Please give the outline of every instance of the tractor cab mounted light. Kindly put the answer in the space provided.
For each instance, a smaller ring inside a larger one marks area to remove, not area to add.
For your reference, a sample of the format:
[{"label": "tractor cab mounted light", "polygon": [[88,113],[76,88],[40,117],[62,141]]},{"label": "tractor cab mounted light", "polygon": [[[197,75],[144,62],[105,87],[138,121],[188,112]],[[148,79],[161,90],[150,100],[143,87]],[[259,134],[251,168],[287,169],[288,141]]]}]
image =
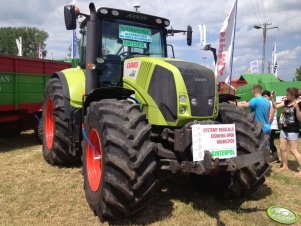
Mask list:
[{"label": "tractor cab mounted light", "polygon": [[168,26],[170,25],[170,21],[166,20],[165,19],[164,23],[167,27]]},{"label": "tractor cab mounted light", "polygon": [[113,16],[119,16],[119,12],[116,10],[112,10],[111,12]]},{"label": "tractor cab mounted light", "polygon": [[157,18],[156,21],[157,24],[162,24],[162,20],[159,18]]},{"label": "tractor cab mounted light", "polygon": [[100,10],[100,13],[104,15],[108,14],[108,10],[103,8]]}]

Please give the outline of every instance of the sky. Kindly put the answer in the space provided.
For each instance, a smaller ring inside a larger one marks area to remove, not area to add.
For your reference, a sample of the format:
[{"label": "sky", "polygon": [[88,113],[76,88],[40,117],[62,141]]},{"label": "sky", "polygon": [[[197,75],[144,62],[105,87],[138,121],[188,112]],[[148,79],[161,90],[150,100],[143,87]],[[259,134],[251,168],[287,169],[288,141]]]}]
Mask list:
[{"label": "sky", "polygon": [[[270,29],[267,36],[266,61],[271,61],[273,40],[277,41],[278,74],[281,79],[286,80],[293,80],[297,66],[298,68],[301,64],[301,27],[299,23],[301,20],[301,7],[300,0],[238,0],[238,8],[236,34],[234,54],[233,72],[234,78],[238,78],[242,73],[247,73],[249,67],[250,61],[262,59],[263,34],[262,29],[257,30],[252,27],[257,24],[272,23],[271,27],[277,26],[277,29]],[[180,33],[173,37],[168,37],[168,42],[174,45],[176,58],[182,59],[200,64],[204,64],[204,56],[206,66],[212,68],[214,67],[212,52],[201,50],[198,24],[205,24],[207,27],[207,43],[218,49],[219,31],[225,19],[229,13],[234,3],[234,0],[188,0],[184,1],[168,0],[99,0],[94,2],[97,8],[105,6],[115,8],[119,8],[127,10],[134,10],[133,5],[137,3],[141,5],[140,12],[155,15],[170,19],[171,25],[174,29],[186,29],[188,24],[192,26],[193,32],[193,42],[191,47],[186,45],[186,37]],[[66,30],[64,25],[63,6],[67,4],[72,4],[72,0],[0,0],[0,27],[9,26],[26,26],[37,27],[48,32],[49,36],[46,49],[48,52],[47,58],[61,59],[67,57],[68,49],[72,41],[72,32]],[[83,13],[88,12],[88,5],[91,1],[77,0],[76,3]]]}]

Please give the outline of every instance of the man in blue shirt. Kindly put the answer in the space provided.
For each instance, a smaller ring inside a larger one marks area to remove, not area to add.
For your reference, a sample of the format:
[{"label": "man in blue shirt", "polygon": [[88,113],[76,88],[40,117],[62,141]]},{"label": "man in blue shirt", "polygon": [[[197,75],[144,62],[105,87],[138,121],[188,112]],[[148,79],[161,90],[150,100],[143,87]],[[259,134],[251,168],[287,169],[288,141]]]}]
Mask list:
[{"label": "man in blue shirt", "polygon": [[262,96],[262,87],[257,84],[253,86],[252,91],[254,97],[247,103],[238,103],[238,106],[243,107],[250,108],[251,112],[255,112],[255,117],[256,121],[261,123],[263,124],[263,128],[262,129],[265,134],[270,134],[271,126],[270,127],[269,117],[270,107],[270,103],[267,99]]}]

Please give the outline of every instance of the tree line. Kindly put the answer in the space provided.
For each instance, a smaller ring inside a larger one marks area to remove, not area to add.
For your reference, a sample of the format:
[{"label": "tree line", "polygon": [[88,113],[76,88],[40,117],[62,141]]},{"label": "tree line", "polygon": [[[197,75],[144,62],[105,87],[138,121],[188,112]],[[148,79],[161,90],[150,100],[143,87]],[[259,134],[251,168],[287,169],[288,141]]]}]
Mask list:
[{"label": "tree line", "polygon": [[16,43],[16,39],[22,36],[22,42],[23,56],[34,57],[38,57],[39,55],[38,51],[39,45],[41,46],[43,58],[46,57],[47,52],[46,47],[46,41],[49,36],[48,32],[34,27],[0,27],[0,54],[13,55],[18,55],[18,49]]}]

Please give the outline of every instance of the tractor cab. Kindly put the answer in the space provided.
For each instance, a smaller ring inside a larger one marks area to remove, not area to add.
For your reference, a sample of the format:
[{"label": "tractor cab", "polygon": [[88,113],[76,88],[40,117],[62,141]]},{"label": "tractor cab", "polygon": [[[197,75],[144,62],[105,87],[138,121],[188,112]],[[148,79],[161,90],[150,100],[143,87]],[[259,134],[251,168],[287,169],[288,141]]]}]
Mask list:
[{"label": "tractor cab", "polygon": [[102,59],[104,63],[104,69],[99,72],[98,81],[98,87],[117,86],[121,83],[122,74],[124,60],[133,57],[137,56],[160,57],[167,57],[166,48],[166,37],[164,28],[162,26],[154,25],[147,25],[131,20],[107,18],[106,14],[104,15],[100,13],[112,11],[118,15],[119,11],[108,10],[107,8],[102,8],[98,11],[100,15],[99,26],[100,34],[98,40],[98,60]]},{"label": "tractor cab", "polygon": [[[65,14],[65,25],[68,30],[76,29],[76,18],[83,15],[85,18],[80,24],[80,32],[82,35],[82,40],[80,64],[82,68],[87,69],[92,62],[87,62],[87,58],[94,60],[93,64],[96,70],[97,76],[97,87],[105,87],[118,86],[122,85],[123,66],[125,60],[130,58],[143,56],[152,57],[158,57],[167,58],[167,46],[166,39],[168,35],[181,32],[187,32],[187,37],[191,45],[191,37],[192,33],[191,28],[187,31],[177,30],[169,30],[165,29],[170,25],[170,20],[163,18],[144,14],[137,12],[128,11],[103,7],[95,11],[94,4],[91,3],[89,7],[90,9],[90,15],[80,13],[76,7],[72,5],[65,6],[64,12]],[[94,51],[88,51],[87,50],[87,45],[93,45]],[[91,52],[94,52],[92,58],[86,55],[87,53],[91,56]],[[90,22],[94,22],[93,26],[88,27]]]}]

